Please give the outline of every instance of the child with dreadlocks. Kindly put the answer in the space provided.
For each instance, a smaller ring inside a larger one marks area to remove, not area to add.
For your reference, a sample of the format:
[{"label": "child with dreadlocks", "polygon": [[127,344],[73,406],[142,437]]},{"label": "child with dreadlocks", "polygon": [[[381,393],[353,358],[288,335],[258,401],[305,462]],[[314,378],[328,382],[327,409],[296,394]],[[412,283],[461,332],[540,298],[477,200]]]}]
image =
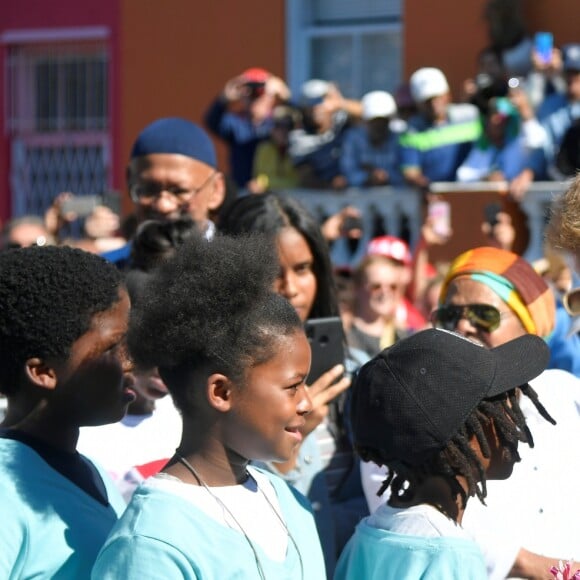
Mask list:
[{"label": "child with dreadlocks", "polygon": [[520,441],[533,446],[533,440],[518,403],[518,388],[532,399],[543,416],[553,422],[527,383],[541,373],[548,363],[549,349],[540,337],[525,335],[496,348],[486,349],[454,333],[438,329],[429,329],[413,335],[386,349],[362,367],[353,387],[352,402],[352,428],[356,447],[363,460],[386,466],[389,474],[380,493],[390,487],[390,500],[361,522],[340,558],[334,580],[353,579],[486,579],[487,575],[483,557],[477,545],[460,525],[468,499],[474,495],[483,503],[486,495],[486,479],[507,479],[519,457],[517,448]]}]

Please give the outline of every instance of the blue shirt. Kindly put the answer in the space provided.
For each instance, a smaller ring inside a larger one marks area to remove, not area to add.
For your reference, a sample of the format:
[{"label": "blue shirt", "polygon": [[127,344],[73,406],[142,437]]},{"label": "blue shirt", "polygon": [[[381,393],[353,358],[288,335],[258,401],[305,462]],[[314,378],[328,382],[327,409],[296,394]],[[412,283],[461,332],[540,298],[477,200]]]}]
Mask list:
[{"label": "blue shirt", "polygon": [[98,558],[92,573],[93,580],[117,580],[122,578],[146,580],[168,579],[201,580],[240,578],[258,578],[257,557],[267,579],[293,580],[301,577],[301,567],[304,580],[323,580],[325,576],[323,557],[313,518],[306,499],[276,476],[268,474],[274,488],[285,523],[296,543],[299,555],[290,540],[285,561],[273,561],[258,544],[254,544],[255,556],[246,538],[239,531],[223,525],[191,502],[171,492],[157,488],[146,483],[136,491],[125,513],[113,530]]},{"label": "blue shirt", "polygon": [[254,124],[250,117],[231,113],[227,111],[227,103],[219,97],[212,104],[205,115],[205,123],[212,132],[227,142],[229,146],[229,160],[232,177],[238,187],[245,187],[252,177],[253,162],[257,145],[262,141],[269,138],[273,124],[271,119],[267,119],[258,124]]},{"label": "blue shirt", "polygon": [[418,168],[431,181],[454,181],[457,169],[462,164],[469,152],[473,143],[479,138],[482,129],[477,109],[472,105],[449,105],[448,110],[448,117],[446,123],[433,126],[422,116],[418,115],[410,119],[408,131],[400,138],[401,152],[401,169]]},{"label": "blue shirt", "polygon": [[88,578],[97,555],[111,529],[125,506],[120,494],[106,474],[99,472],[105,485],[109,503],[105,506],[46,463],[34,450],[20,441],[0,438],[0,495],[2,503],[2,522],[0,526],[0,577],[4,579],[38,578],[67,579]]},{"label": "blue shirt", "polygon": [[342,154],[340,160],[340,171],[347,179],[348,185],[358,187],[366,184],[370,170],[376,168],[385,170],[389,176],[389,184],[398,185],[404,183],[399,167],[399,157],[398,134],[390,132],[384,142],[377,146],[373,146],[369,141],[367,128],[362,125],[353,127],[346,131],[342,146]]},{"label": "blue shirt", "polygon": [[549,363],[547,368],[552,368],[565,370],[580,378],[580,336],[576,330],[572,327],[574,320],[567,312],[561,302],[557,300],[556,311],[555,327],[553,332],[550,336],[547,341],[551,354]]},{"label": "blue shirt", "polygon": [[556,154],[566,132],[572,124],[574,120],[580,117],[580,102],[569,102],[567,96],[559,93],[548,96],[538,109],[537,116],[538,120],[546,130],[548,141],[545,148],[547,159],[551,162]]},{"label": "blue shirt", "polygon": [[339,111],[334,115],[332,128],[323,133],[310,133],[302,129],[296,129],[290,132],[289,139],[289,153],[295,166],[304,165],[309,165],[317,179],[323,182],[330,183],[334,177],[340,174],[340,159],[345,131],[348,120],[348,114],[344,111]]},{"label": "blue shirt", "polygon": [[507,180],[511,180],[518,176],[523,170],[528,168],[534,171],[534,175],[542,174],[543,168],[543,150],[527,148],[521,137],[517,136],[506,142],[500,149],[490,144],[486,148],[480,143],[474,144],[467,158],[457,171],[457,181],[468,182],[485,180],[492,171],[501,171]]},{"label": "blue shirt", "polygon": [[334,580],[479,580],[487,580],[487,574],[482,554],[476,543],[466,538],[448,537],[422,537],[402,534],[370,526],[364,519],[357,527],[356,532],[347,545],[338,562]]}]

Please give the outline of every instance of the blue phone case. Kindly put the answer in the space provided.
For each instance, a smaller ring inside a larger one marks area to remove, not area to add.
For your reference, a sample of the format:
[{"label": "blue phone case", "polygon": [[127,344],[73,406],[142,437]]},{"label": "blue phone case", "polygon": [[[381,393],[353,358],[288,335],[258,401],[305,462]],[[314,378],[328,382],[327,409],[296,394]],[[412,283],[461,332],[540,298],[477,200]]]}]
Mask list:
[{"label": "blue phone case", "polygon": [[546,32],[538,32],[535,36],[535,49],[541,59],[545,63],[549,63],[552,57],[553,43],[553,37],[552,33]]}]

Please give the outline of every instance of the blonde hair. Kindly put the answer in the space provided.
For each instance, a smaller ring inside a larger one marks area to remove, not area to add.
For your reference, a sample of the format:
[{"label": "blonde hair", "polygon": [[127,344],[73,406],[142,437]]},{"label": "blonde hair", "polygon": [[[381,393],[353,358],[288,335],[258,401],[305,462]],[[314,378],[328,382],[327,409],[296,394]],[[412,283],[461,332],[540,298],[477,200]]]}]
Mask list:
[{"label": "blonde hair", "polygon": [[576,253],[580,252],[580,173],[573,180],[567,190],[553,203],[551,219],[546,231],[546,236],[549,243],[553,248],[566,250]]}]

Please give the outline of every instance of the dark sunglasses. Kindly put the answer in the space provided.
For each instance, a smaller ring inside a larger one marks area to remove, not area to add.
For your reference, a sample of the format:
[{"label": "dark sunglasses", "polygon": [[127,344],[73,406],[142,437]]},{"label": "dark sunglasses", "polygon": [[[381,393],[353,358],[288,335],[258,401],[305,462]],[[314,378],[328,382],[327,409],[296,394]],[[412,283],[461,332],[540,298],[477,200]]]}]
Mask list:
[{"label": "dark sunglasses", "polygon": [[467,319],[472,325],[480,330],[487,332],[492,332],[499,327],[501,320],[501,313],[496,307],[486,304],[449,305],[440,306],[432,312],[430,319],[434,327],[452,331],[456,329],[457,325],[462,318]]}]

